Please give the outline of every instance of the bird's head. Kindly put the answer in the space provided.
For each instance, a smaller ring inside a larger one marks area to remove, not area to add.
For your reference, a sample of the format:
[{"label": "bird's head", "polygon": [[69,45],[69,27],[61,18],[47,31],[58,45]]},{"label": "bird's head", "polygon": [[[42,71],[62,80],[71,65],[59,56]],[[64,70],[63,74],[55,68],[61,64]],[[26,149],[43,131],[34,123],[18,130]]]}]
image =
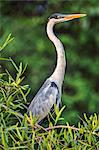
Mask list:
[{"label": "bird's head", "polygon": [[56,14],[53,14],[48,18],[50,22],[51,19],[54,23],[64,22],[67,21],[78,18],[86,16],[86,14],[66,14],[54,13]]}]

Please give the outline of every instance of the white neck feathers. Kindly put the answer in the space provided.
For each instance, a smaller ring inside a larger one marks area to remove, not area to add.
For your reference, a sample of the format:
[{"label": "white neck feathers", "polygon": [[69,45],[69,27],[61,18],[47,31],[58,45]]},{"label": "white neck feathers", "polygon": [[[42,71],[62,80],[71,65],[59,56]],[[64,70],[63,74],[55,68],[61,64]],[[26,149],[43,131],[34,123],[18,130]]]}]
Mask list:
[{"label": "white neck feathers", "polygon": [[53,26],[55,25],[55,21],[54,20],[50,20],[47,25],[47,34],[49,38],[53,43],[55,46],[57,53],[57,65],[54,72],[53,73],[50,77],[53,81],[54,79],[58,85],[58,86],[62,86],[62,85],[64,78],[66,64],[65,55],[64,48],[61,42],[55,35],[53,32]]}]

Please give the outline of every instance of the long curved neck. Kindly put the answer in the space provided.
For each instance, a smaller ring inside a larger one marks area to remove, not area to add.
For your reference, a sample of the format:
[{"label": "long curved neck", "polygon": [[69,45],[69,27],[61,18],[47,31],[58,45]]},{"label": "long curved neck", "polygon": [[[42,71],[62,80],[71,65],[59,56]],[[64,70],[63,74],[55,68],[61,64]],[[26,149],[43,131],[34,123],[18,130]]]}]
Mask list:
[{"label": "long curved neck", "polygon": [[50,77],[52,79],[56,81],[58,85],[62,86],[62,85],[64,78],[66,64],[65,55],[63,44],[61,42],[55,35],[53,32],[53,27],[55,23],[53,21],[49,21],[47,25],[47,33],[49,38],[53,43],[55,46],[57,53],[57,65],[53,73]]}]

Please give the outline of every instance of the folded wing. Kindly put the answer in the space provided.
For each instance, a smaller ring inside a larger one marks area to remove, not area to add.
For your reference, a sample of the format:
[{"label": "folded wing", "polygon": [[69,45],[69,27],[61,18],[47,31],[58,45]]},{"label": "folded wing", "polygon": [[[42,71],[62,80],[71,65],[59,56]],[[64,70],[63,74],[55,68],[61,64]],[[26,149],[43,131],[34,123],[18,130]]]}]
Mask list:
[{"label": "folded wing", "polygon": [[29,111],[31,111],[33,115],[34,116],[38,118],[38,122],[42,120],[46,115],[47,117],[48,112],[50,112],[51,108],[52,108],[54,103],[56,103],[56,105],[59,105],[60,100],[60,96],[58,87],[55,82],[51,82],[49,79],[47,80],[46,81],[36,95],[32,101],[29,107]]}]

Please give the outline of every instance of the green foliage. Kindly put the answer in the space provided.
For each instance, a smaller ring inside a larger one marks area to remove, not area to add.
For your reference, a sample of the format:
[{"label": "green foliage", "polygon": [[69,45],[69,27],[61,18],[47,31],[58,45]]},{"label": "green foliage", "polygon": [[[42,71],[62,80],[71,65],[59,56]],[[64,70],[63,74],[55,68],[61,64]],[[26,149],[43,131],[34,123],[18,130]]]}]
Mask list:
[{"label": "green foliage", "polygon": [[0,46],[0,51],[2,51],[11,41],[15,38],[11,38],[10,39],[11,35],[10,33],[8,37],[2,46]]},{"label": "green foliage", "polygon": [[[7,35],[11,32],[15,36],[15,40],[11,44],[6,47],[7,51],[2,51],[2,56],[9,57],[9,56],[14,59],[16,63],[23,62],[24,65],[28,63],[28,68],[25,73],[27,77],[24,81],[26,85],[28,82],[31,88],[31,91],[29,99],[33,98],[33,97],[47,77],[49,77],[55,68],[56,60],[55,56],[54,47],[46,36],[45,25],[47,23],[47,19],[53,12],[68,13],[85,13],[88,15],[83,18],[60,24],[55,27],[55,31],[57,35],[61,40],[64,44],[66,50],[68,61],[67,71],[63,87],[63,95],[62,99],[63,105],[66,105],[66,108],[63,114],[64,120],[73,123],[77,124],[77,116],[83,114],[83,112],[88,112],[86,113],[92,114],[99,111],[98,104],[99,106],[99,57],[98,53],[99,45],[99,36],[98,32],[99,24],[99,6],[97,0],[91,1],[92,0],[82,1],[62,1],[58,0],[42,1],[26,1],[22,2],[16,1],[5,1],[7,0],[1,2],[0,8],[1,12],[0,21],[0,27],[1,43],[3,43]],[[3,60],[0,64],[2,66],[2,70],[7,67],[11,74],[14,75],[15,69],[8,63],[4,64]]]},{"label": "green foliage", "polygon": [[[65,122],[63,126],[59,124],[59,120],[62,120],[61,115],[66,106],[62,107],[60,112],[56,106],[54,106],[55,110],[56,117],[55,118],[50,114],[48,115],[51,115],[53,121],[51,121],[49,116],[48,127],[44,127],[37,124],[36,123],[36,118],[33,118],[32,114],[27,115],[26,111],[27,111],[26,107],[27,101],[27,96],[30,90],[28,86],[23,84],[23,77],[26,67],[23,68],[22,63],[20,63],[19,67],[17,67],[14,61],[10,58],[11,59],[5,59],[5,63],[9,61],[13,66],[16,71],[15,76],[15,78],[10,74],[8,70],[0,72],[0,150],[22,150],[20,149],[27,150],[33,150],[37,149],[42,150],[46,150],[53,149],[58,150],[62,149],[69,150],[78,150],[76,149],[83,150],[98,150],[99,148],[99,116],[96,114],[92,115],[88,118],[85,113],[84,116],[84,121],[82,118],[77,127],[73,126],[70,126],[68,122]],[[2,60],[1,57],[0,60]],[[24,114],[23,112],[24,109]]]},{"label": "green foliage", "polygon": [[[21,75],[23,75],[26,68],[25,66],[23,69],[22,63],[20,63],[19,67],[19,69],[11,58],[9,58],[9,59],[0,57],[0,60],[4,60],[8,62],[13,65],[16,71],[16,75],[15,80],[12,76],[7,69],[0,73],[0,110],[1,112],[0,117],[2,118],[1,121],[1,125],[2,123],[2,119],[6,120],[7,121],[7,119],[5,119],[4,115],[4,113],[6,117],[9,118],[12,116],[14,117],[16,113],[17,115],[18,116],[23,118],[21,114],[19,113],[20,109],[25,109],[24,104],[24,103],[28,102],[26,100],[26,96],[27,96],[30,90],[30,88],[28,88],[28,85],[21,85],[22,80],[23,82],[24,77]],[[7,39],[4,44],[3,43],[2,49],[3,51],[3,49],[8,43],[12,41],[13,38],[10,38],[11,34],[10,33]],[[13,124],[13,120],[10,120],[12,124]],[[19,102],[22,101],[22,103]],[[17,110],[17,112],[14,111]],[[10,124],[9,123],[9,122],[6,123]]]}]

